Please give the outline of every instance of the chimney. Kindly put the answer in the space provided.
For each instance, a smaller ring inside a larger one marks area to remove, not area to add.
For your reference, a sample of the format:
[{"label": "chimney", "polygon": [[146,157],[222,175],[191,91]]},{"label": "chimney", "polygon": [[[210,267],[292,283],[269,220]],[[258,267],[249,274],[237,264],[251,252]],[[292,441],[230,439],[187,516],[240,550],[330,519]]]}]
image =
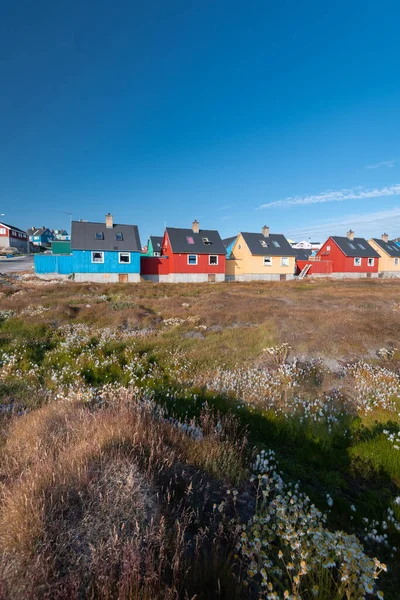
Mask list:
[{"label": "chimney", "polygon": [[106,228],[113,228],[113,218],[110,212],[106,216]]},{"label": "chimney", "polygon": [[262,228],[262,232],[263,236],[267,238],[268,237],[269,237],[270,228],[268,226],[264,225]]},{"label": "chimney", "polygon": [[388,243],[389,239],[389,237],[387,233],[384,233],[382,236],[382,240],[386,243]]},{"label": "chimney", "polygon": [[352,241],[354,240],[354,231],[353,231],[350,229],[347,233],[347,235],[346,233],[348,239]]},{"label": "chimney", "polygon": [[195,219],[192,224],[192,227],[193,233],[199,233],[199,226],[200,226],[199,222]]}]

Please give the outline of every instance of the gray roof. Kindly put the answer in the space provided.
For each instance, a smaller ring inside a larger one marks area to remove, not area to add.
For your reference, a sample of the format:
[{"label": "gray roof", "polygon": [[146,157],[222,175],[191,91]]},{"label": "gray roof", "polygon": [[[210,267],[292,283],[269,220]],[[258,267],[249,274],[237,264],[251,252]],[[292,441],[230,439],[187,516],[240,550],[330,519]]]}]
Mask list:
[{"label": "gray roof", "polygon": [[[141,246],[138,228],[136,225],[122,225],[114,224],[112,228],[107,228],[104,222],[100,223],[73,221],[71,232],[71,250],[92,250],[115,251],[122,251],[141,252]],[[116,233],[122,233],[122,241],[116,241]],[[102,233],[104,239],[96,239],[96,233]]]},{"label": "gray roof", "polygon": [[312,249],[306,249],[294,248],[297,260],[308,260],[309,256],[312,255]]},{"label": "gray roof", "polygon": [[47,227],[43,226],[39,228],[31,228],[27,230],[27,234],[31,236],[36,235],[34,236],[39,236],[43,235],[46,231],[50,231],[48,232],[52,233]]},{"label": "gray roof", "polygon": [[296,256],[295,251],[289,243],[284,235],[280,234],[270,234],[267,238],[261,233],[255,233],[241,232],[242,235],[252,255],[273,256]]},{"label": "gray roof", "polygon": [[400,257],[400,246],[399,246],[393,241],[386,242],[381,239],[372,238],[374,239],[372,240],[390,256],[393,257]]},{"label": "gray roof", "polygon": [[232,237],[226,238],[222,240],[225,247],[226,248],[227,248],[236,240],[238,236],[237,235]]},{"label": "gray roof", "polygon": [[151,244],[152,242],[153,251],[161,251],[162,244],[163,238],[162,236],[150,236]]},{"label": "gray roof", "polygon": [[355,237],[353,241],[346,237],[348,236],[331,236],[332,241],[333,240],[346,256],[351,257],[358,257],[379,258],[379,254],[369,245],[365,238],[361,238]]},{"label": "gray roof", "polygon": [[[202,254],[226,254],[226,250],[218,231],[214,230],[200,230],[199,233],[194,233],[192,229],[184,229],[167,227],[166,231],[168,235],[173,253]],[[193,244],[187,240],[193,240]],[[209,243],[202,241],[207,239]]]}]

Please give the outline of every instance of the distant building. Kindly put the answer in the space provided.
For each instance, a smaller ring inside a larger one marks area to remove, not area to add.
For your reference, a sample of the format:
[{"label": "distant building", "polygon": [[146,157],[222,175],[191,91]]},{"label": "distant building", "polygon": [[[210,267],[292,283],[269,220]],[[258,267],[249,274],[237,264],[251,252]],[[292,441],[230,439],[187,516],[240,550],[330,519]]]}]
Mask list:
[{"label": "distant building", "polygon": [[50,248],[51,243],[55,237],[53,232],[48,228],[44,226],[37,228],[33,226],[33,227],[27,230],[27,233],[29,237],[29,240],[33,245],[41,247]]},{"label": "distant building", "polygon": [[163,237],[161,236],[150,236],[148,241],[147,248],[146,252],[144,253],[148,256],[151,256],[160,257],[162,252],[162,247]]},{"label": "distant building", "polygon": [[226,249],[226,252],[227,258],[230,258],[231,253],[235,242],[237,238],[237,236],[238,235],[223,239],[223,242]]},{"label": "distant building", "polygon": [[27,252],[28,240],[28,236],[26,232],[15,226],[0,222],[0,248],[6,249],[7,248],[14,249],[22,253]]},{"label": "distant building", "polygon": [[264,226],[260,233],[240,232],[234,242],[226,264],[226,272],[227,280],[243,281],[260,280],[280,280],[293,279],[295,272],[295,251],[290,245],[283,234],[270,234],[269,227]]},{"label": "distant building", "polygon": [[290,242],[293,248],[298,249],[313,250],[311,251],[316,252],[321,248],[322,244],[319,242],[314,242],[303,240],[304,241],[296,242]]}]

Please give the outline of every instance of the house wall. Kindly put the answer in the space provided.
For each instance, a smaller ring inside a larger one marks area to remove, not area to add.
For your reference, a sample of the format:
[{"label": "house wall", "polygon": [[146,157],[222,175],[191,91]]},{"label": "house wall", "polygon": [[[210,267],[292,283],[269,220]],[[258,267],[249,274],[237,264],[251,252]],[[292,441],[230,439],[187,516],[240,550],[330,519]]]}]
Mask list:
[{"label": "house wall", "polygon": [[[364,257],[361,258],[361,266],[354,266],[354,257],[347,257],[341,250],[333,240],[330,237],[322,246],[317,255],[322,261],[325,260],[332,261],[332,273],[339,273],[353,274],[356,276],[359,274],[377,273],[379,266],[379,259],[375,258],[373,266],[368,266],[368,258]],[[330,250],[326,249],[330,245]]]},{"label": "house wall", "polygon": [[281,266],[281,256],[272,256],[272,264],[268,266],[264,266],[264,256],[252,255],[241,234],[240,233],[233,247],[232,252],[232,258],[226,262],[226,273],[230,278],[248,275],[257,276],[252,279],[276,279],[276,277],[269,277],[272,275],[286,275],[288,279],[294,275],[295,271],[295,256],[289,257],[289,266]]},{"label": "house wall", "polygon": [[317,261],[297,260],[297,275],[299,275],[304,267],[309,264],[311,265],[311,268],[308,270],[307,275],[325,275],[327,276],[332,274],[332,261],[325,260]]},{"label": "house wall", "polygon": [[395,264],[395,258],[388,256],[386,252],[372,239],[367,242],[378,252],[380,256],[379,263],[379,272],[383,272],[400,273],[400,259],[398,259],[398,265]]},{"label": "house wall", "polygon": [[140,263],[140,271],[141,275],[169,275],[170,270],[170,262],[168,258],[164,258],[145,256],[141,256]]},{"label": "house wall", "polygon": [[131,252],[131,264],[118,264],[118,251],[104,251],[104,263],[92,263],[92,251],[72,250],[73,262],[73,271],[75,274],[80,273],[96,273],[107,274],[140,273],[140,252]]},{"label": "house wall", "polygon": [[5,232],[0,234],[0,247],[6,248],[7,247],[17,248],[24,252],[27,250],[27,246],[28,236],[21,232],[14,231],[11,229],[5,228],[1,228],[5,230]]}]

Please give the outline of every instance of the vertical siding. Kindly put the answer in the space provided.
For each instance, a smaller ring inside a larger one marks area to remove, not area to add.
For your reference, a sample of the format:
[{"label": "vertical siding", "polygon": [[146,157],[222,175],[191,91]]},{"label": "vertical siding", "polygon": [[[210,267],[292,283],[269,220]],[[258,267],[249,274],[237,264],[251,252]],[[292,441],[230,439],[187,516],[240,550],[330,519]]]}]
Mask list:
[{"label": "vertical siding", "polygon": [[68,255],[39,255],[34,255],[34,262],[35,272],[39,274],[43,274],[56,273],[68,275],[73,272],[73,263],[72,256]]},{"label": "vertical siding", "polygon": [[74,271],[72,272],[79,273],[140,273],[140,252],[131,252],[131,264],[119,264],[117,251],[104,252],[104,263],[92,263],[92,251],[81,251],[76,250],[72,251]]}]

